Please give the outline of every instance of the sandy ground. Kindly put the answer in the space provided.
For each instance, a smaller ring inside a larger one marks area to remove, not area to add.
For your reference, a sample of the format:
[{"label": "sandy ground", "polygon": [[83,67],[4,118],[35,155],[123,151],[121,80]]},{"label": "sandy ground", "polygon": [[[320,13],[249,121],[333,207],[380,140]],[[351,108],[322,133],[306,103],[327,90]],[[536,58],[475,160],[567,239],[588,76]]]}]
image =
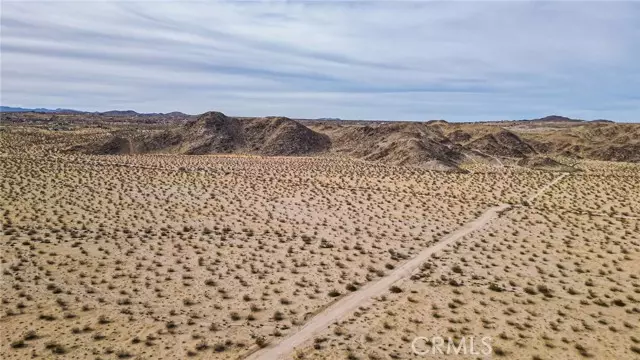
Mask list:
[{"label": "sandy ground", "polygon": [[[462,334],[489,328],[498,348],[515,358],[583,356],[633,358],[638,319],[638,228],[637,167],[587,162],[584,172],[568,175],[527,206],[526,199],[559,175],[507,166],[498,169],[478,168],[473,174],[447,173],[338,159],[234,156],[80,156],[57,154],[21,154],[17,151],[0,158],[0,202],[2,206],[0,355],[3,359],[44,358],[241,358],[268,344],[277,344],[304,328],[315,315],[344,299],[358,299],[363,290],[372,298],[368,305],[352,306],[348,312],[339,311],[328,328],[303,341],[290,356],[313,358],[409,358],[405,338],[435,331],[432,326]],[[458,236],[465,226],[500,204],[514,205],[514,209],[488,222],[484,228]],[[411,275],[395,284],[400,291],[377,292],[386,282],[407,273]],[[421,255],[438,248],[411,273]],[[536,288],[545,283],[554,291]],[[528,299],[536,304],[520,304]]]},{"label": "sandy ground", "polygon": [[[388,291],[393,284],[401,280],[409,278],[419,267],[435,253],[441,250],[455,241],[483,227],[501,213],[512,206],[506,204],[502,204],[489,209],[476,219],[447,236],[436,244],[423,250],[415,257],[408,261],[386,276],[341,299],[314,317],[291,336],[276,345],[252,354],[247,359],[275,359],[286,358],[295,348],[316,335],[334,322],[340,319],[360,306],[364,305],[367,301]],[[532,202],[555,184],[563,179],[568,174],[561,174],[532,195],[526,201]]]},{"label": "sandy ground", "polygon": [[384,277],[341,299],[330,306],[314,317],[291,336],[274,346],[250,355],[247,359],[275,359],[284,358],[298,346],[329,326],[333,322],[340,319],[374,297],[388,291],[389,287],[398,281],[410,277],[419,266],[432,255],[446,246],[472,232],[481,228],[497,216],[498,212],[506,210],[510,205],[503,204],[489,209],[478,218],[444,238],[436,244],[423,250],[416,256],[403,264]]},{"label": "sandy ground", "polygon": [[[298,359],[402,359],[429,358],[444,359],[471,358],[467,355],[430,353],[426,355],[417,355],[411,345],[416,338],[451,337],[457,345],[472,338],[490,337],[493,352],[485,358],[534,359],[637,359],[640,355],[638,328],[640,324],[639,293],[640,222],[633,216],[589,213],[593,199],[614,214],[637,212],[640,203],[637,167],[598,163],[585,164],[588,173],[566,175],[528,205],[514,207],[486,226],[444,249],[423,264],[418,274],[396,284],[401,291],[389,291],[345,316],[292,352],[291,357]],[[428,344],[421,342],[418,350],[431,349]]]}]

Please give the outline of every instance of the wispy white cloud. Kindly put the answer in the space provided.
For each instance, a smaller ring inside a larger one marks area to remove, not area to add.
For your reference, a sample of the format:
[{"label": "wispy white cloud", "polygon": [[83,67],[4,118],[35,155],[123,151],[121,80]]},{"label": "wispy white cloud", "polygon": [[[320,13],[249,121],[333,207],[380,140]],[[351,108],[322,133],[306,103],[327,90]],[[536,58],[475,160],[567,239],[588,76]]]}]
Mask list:
[{"label": "wispy white cloud", "polygon": [[482,120],[500,118],[522,118],[559,112],[568,116],[638,121],[640,99],[629,95],[640,93],[640,66],[636,63],[640,50],[640,4],[617,2],[333,2],[124,2],[25,2],[3,1],[2,8],[2,105],[69,107],[93,110],[130,107],[140,111],[181,111],[196,113],[214,109],[237,115],[285,115],[295,117],[341,117],[345,118]]}]

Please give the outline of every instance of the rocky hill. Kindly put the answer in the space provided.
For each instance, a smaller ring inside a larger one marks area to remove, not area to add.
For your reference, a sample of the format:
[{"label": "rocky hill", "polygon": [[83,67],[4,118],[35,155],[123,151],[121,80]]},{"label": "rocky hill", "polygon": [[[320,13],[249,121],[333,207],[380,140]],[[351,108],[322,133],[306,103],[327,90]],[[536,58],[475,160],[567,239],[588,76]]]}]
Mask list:
[{"label": "rocky hill", "polygon": [[[308,155],[343,156],[395,165],[405,165],[444,170],[460,170],[460,166],[468,162],[518,166],[565,171],[572,170],[564,164],[554,163],[553,157],[633,162],[640,162],[640,124],[622,124],[609,121],[584,121],[556,116],[530,120],[475,123],[449,123],[443,120],[424,122],[388,122],[357,120],[295,120],[283,117],[240,118],[227,116],[219,112],[208,112],[201,115],[186,118],[169,114],[155,115],[153,124],[148,124],[145,119],[133,118],[124,114],[120,116],[89,114],[54,115],[60,118],[42,120],[49,114],[11,113],[2,118],[14,124],[31,123],[57,130],[53,125],[63,120],[69,130],[92,126],[100,128],[103,135],[89,139],[78,135],[75,145],[65,148],[69,151],[93,154],[133,154],[156,153],[191,154],[245,154],[291,156]],[[113,118],[122,118],[115,123]]]},{"label": "rocky hill", "polygon": [[365,122],[349,125],[338,122],[303,122],[310,128],[330,136],[332,143],[332,151],[367,160],[374,160],[394,164],[423,166],[437,168],[457,169],[458,165],[472,158],[480,161],[499,162],[506,160],[521,166],[562,171],[573,171],[564,164],[554,163],[549,156],[561,156],[579,159],[636,162],[640,162],[640,124],[621,124],[608,121],[588,122],[556,116],[549,116],[541,119],[495,123],[468,123],[460,124],[437,121],[423,123]]},{"label": "rocky hill", "polygon": [[375,125],[353,126],[344,126],[340,125],[325,127],[320,131],[329,135],[332,143],[332,151],[338,153],[370,161],[378,161],[395,165],[405,165],[420,166],[439,169],[457,169],[457,164],[463,160],[464,156],[461,148],[448,140],[438,128],[421,123],[389,123]]},{"label": "rocky hill", "polygon": [[302,155],[327,151],[330,146],[330,140],[328,136],[316,132],[290,119],[282,117],[252,118],[232,118],[218,112],[209,112],[200,116],[195,120],[184,125],[160,131],[141,132],[129,129],[117,132],[103,141],[97,143],[93,142],[76,147],[72,150],[93,154],[120,154],[159,153],[197,154],[242,153],[265,155]]}]

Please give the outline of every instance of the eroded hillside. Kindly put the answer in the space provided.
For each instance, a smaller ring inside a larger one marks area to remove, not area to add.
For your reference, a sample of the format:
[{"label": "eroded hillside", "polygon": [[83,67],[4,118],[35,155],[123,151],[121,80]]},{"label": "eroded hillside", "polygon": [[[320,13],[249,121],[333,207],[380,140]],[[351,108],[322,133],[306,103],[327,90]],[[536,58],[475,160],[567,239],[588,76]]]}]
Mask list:
[{"label": "eroded hillside", "polygon": [[83,122],[85,114],[37,116],[33,114],[24,114],[25,122],[18,121],[21,115],[11,114],[3,131],[38,138],[38,146],[49,144],[48,150],[97,155],[152,154],[242,154],[272,156],[295,156],[308,155],[345,157],[393,165],[406,165],[441,170],[463,170],[479,166],[518,166],[560,171],[574,171],[572,164],[581,159],[633,162],[640,162],[640,124],[622,124],[606,121],[586,122],[554,116],[536,120],[481,123],[448,123],[444,121],[416,122],[395,122],[316,120],[295,120],[283,117],[246,118],[230,117],[218,112],[208,112],[197,117],[172,121],[168,120],[150,125],[138,122],[136,118],[112,122],[113,117],[93,114]]}]

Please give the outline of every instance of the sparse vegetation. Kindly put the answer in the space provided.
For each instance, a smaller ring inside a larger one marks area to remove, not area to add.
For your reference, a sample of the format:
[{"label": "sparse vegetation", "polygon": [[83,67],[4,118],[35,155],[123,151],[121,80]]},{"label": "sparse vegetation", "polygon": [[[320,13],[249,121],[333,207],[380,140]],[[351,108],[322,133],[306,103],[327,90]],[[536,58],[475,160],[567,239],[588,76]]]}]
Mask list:
[{"label": "sparse vegetation", "polygon": [[[437,329],[458,338],[475,334],[492,336],[497,349],[508,357],[577,358],[584,356],[628,358],[638,353],[638,322],[640,231],[639,166],[632,164],[579,161],[574,166],[586,171],[572,173],[535,199],[528,197],[558,176],[554,173],[523,168],[505,158],[506,167],[467,166],[472,172],[438,172],[412,167],[399,167],[328,157],[285,157],[146,155],[81,155],[60,151],[77,144],[76,135],[86,140],[103,140],[117,129],[89,128],[61,134],[38,128],[0,128],[1,162],[4,175],[0,193],[3,238],[0,255],[2,263],[3,359],[22,359],[34,352],[40,357],[59,355],[80,358],[109,356],[121,358],[177,356],[226,359],[279,341],[295,332],[328,304],[353,295],[388,274],[497,203],[515,204],[485,227],[446,246],[423,263],[417,271],[318,336],[303,353],[306,358],[409,358],[407,343],[417,334],[431,334]],[[584,341],[586,336],[604,339],[597,342]]]}]

